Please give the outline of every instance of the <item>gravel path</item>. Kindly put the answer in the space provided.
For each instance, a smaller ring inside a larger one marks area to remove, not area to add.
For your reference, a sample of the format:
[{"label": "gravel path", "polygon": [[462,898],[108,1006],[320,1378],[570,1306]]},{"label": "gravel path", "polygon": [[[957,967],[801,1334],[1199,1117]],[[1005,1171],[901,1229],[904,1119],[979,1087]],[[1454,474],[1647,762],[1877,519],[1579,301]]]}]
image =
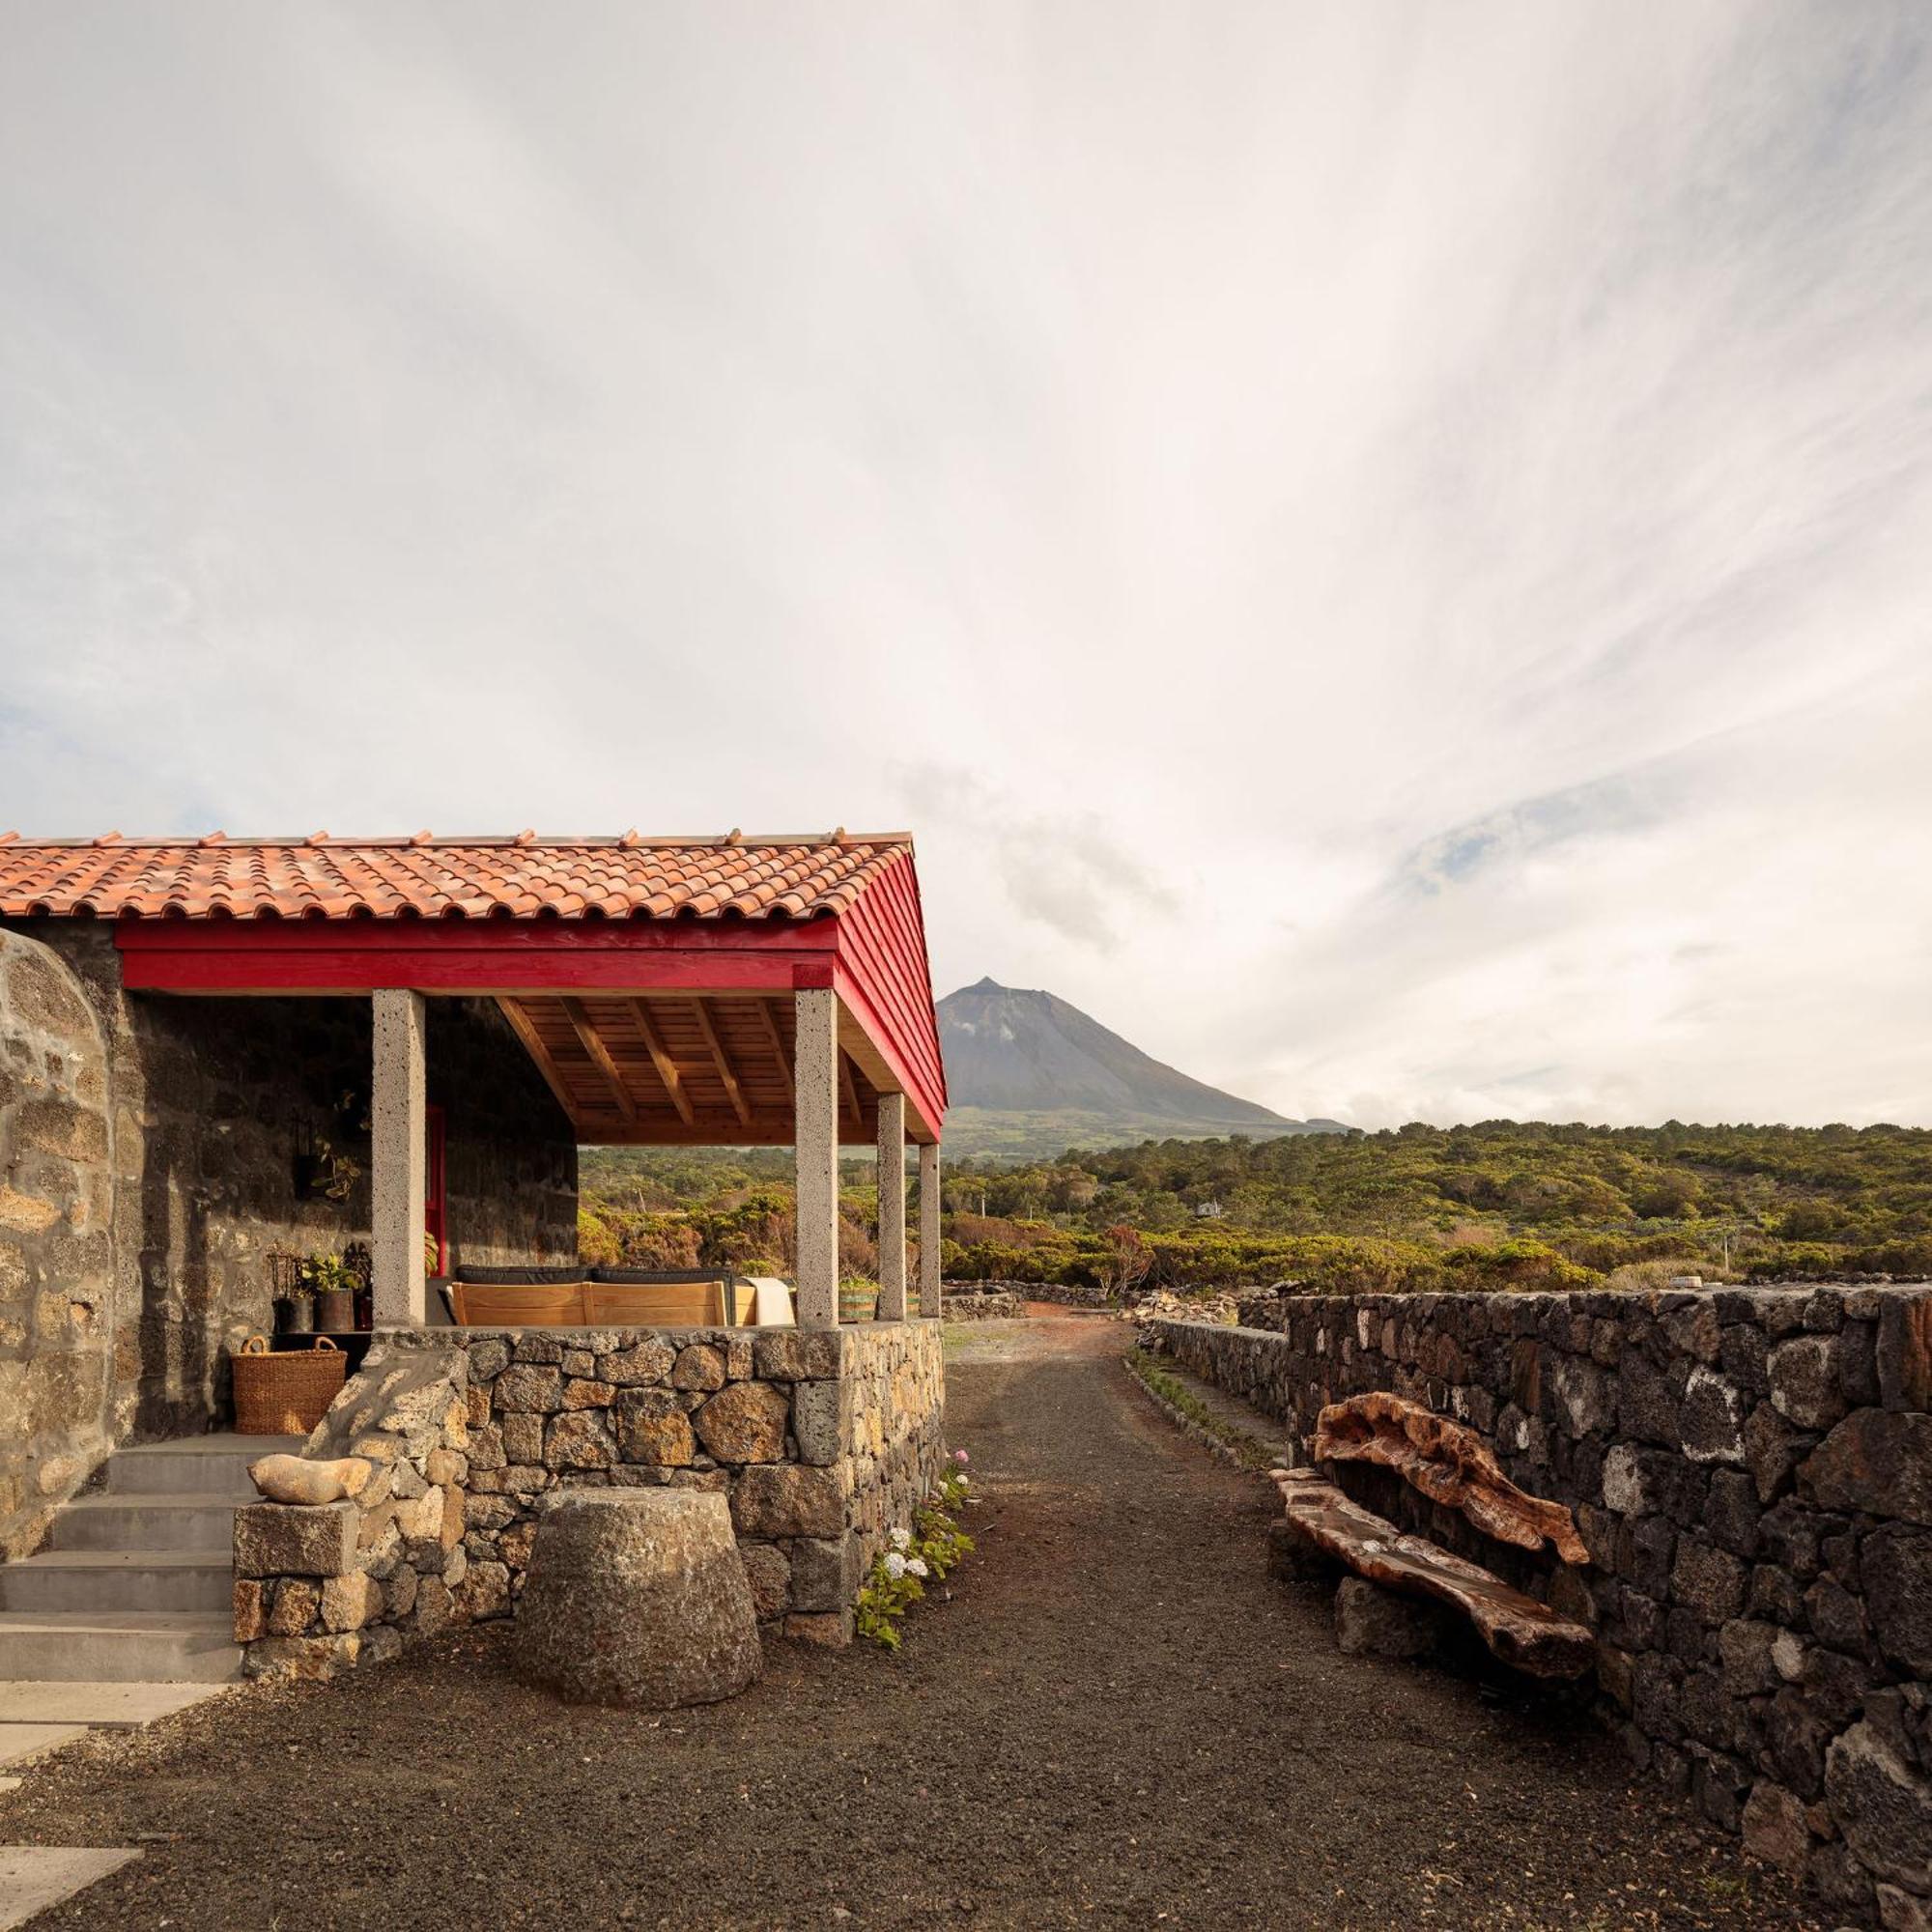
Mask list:
[{"label": "gravel path", "polygon": [[987,1492],[971,1524],[981,1543],[951,1600],[920,1608],[901,1655],[776,1648],[763,1683],[735,1703],[662,1718],[562,1707],[512,1682],[496,1640],[470,1636],[341,1687],[249,1688],[133,1738],[87,1740],[34,1772],[0,1806],[0,1842],[145,1845],[143,1859],[34,1926],[222,1928],[920,1924],[1486,1928],[1805,1925],[1784,1886],[1654,1790],[1631,1787],[1613,1746],[1569,1719],[1506,1705],[1441,1672],[1337,1656],[1321,1595],[1263,1576],[1268,1492],[1179,1436],[1118,1365],[1125,1334],[1116,1322],[1064,1318],[960,1331],[949,1343],[950,1436],[970,1448]]}]

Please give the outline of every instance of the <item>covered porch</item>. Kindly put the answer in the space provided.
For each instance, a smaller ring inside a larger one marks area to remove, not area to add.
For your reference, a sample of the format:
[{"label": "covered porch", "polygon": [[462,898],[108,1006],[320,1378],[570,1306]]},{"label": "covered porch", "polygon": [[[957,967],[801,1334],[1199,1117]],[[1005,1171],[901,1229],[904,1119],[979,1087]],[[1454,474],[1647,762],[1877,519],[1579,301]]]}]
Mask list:
[{"label": "covered porch", "polygon": [[[872,1147],[878,1171],[879,1320],[939,1313],[938,1161],[944,1088],[909,839],[839,836],[813,841],[677,840],[407,842],[274,848],[275,866],[250,870],[282,886],[271,904],[237,903],[234,892],[166,899],[156,918],[119,917],[114,934],[128,991],[208,998],[313,996],[368,999],[373,1016],[370,1107],[371,1239],[377,1328],[440,1324],[423,1236],[432,1208],[427,1068],[431,1003],[457,998],[493,1002],[583,1145],[793,1146],[796,1171],[796,1320],[802,1327],[835,1327],[838,1319],[838,1159],[841,1147]],[[322,867],[352,889],[296,908],[295,882]],[[908,1258],[907,1147],[918,1150],[917,1281]],[[200,865],[263,849],[194,847]]]}]

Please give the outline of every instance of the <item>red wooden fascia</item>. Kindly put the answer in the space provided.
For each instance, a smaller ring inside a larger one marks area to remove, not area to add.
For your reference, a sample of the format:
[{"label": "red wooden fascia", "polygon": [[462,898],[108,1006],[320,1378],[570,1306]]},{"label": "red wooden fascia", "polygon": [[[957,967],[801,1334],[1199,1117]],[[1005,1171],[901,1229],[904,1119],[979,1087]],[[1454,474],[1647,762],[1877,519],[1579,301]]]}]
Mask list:
[{"label": "red wooden fascia", "polygon": [[848,911],[805,922],[359,920],[247,921],[122,920],[114,927],[128,990],[234,996],[353,995],[397,985],[442,995],[542,995],[572,991],[782,993],[805,987],[833,987],[880,1052],[930,1133],[939,1133],[947,1100],[916,882],[909,854],[885,871]]}]

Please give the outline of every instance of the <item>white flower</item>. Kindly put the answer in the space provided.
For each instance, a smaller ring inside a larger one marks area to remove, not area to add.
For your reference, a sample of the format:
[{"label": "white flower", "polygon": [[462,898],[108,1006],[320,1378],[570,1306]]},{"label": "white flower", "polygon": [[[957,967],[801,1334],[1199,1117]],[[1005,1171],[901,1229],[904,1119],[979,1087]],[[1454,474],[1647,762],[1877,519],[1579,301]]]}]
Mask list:
[{"label": "white flower", "polygon": [[908,1574],[919,1578],[925,1578],[929,1574],[927,1566],[923,1559],[915,1557],[905,1564],[905,1569]]},{"label": "white flower", "polygon": [[912,1540],[910,1530],[898,1526],[890,1532],[890,1540],[894,1550],[903,1551],[909,1548]]},{"label": "white flower", "polygon": [[887,1555],[885,1559],[885,1567],[888,1576],[895,1580],[901,1578],[906,1573],[908,1566],[904,1556],[895,1551]]},{"label": "white flower", "polygon": [[970,1489],[970,1478],[961,1473],[955,1480],[958,1489],[962,1491]]}]

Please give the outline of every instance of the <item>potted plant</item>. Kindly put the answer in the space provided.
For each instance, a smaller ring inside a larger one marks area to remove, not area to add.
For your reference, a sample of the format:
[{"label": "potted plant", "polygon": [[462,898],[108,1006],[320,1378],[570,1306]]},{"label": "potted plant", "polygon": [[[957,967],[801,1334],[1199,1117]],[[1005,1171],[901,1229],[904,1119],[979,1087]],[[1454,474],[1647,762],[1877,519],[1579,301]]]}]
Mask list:
[{"label": "potted plant", "polygon": [[360,1278],[344,1255],[333,1253],[310,1255],[306,1266],[307,1282],[315,1300],[314,1328],[325,1333],[346,1333],[355,1328],[355,1296]]},{"label": "potted plant", "polygon": [[306,1278],[305,1264],[286,1292],[275,1298],[274,1305],[277,1331],[282,1334],[306,1335],[314,1330],[314,1295]]},{"label": "potted plant", "polygon": [[840,1283],[838,1312],[840,1322],[871,1321],[875,1320],[879,1289],[877,1282],[859,1276],[847,1276]]}]

